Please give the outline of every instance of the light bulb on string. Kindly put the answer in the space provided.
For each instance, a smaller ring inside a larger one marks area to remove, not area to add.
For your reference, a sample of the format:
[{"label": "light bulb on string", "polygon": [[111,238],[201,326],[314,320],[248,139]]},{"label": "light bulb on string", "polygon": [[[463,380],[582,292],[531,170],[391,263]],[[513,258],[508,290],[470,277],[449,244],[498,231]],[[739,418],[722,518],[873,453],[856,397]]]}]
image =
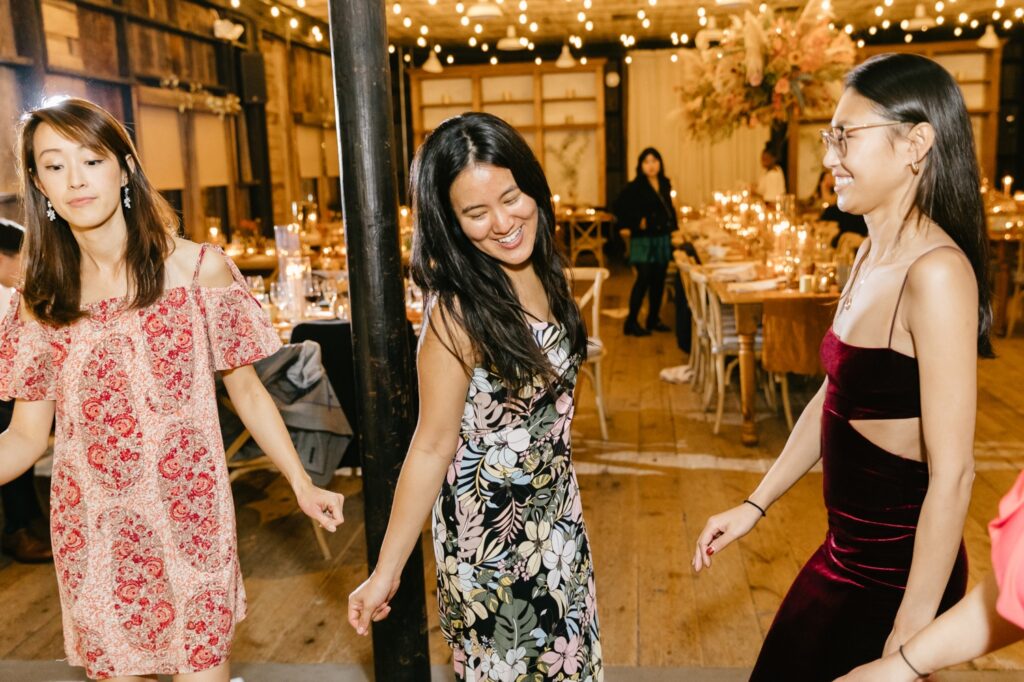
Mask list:
[{"label": "light bulb on string", "polygon": [[587,63],[587,59],[584,55],[583,57],[581,57],[579,61],[581,65],[586,65]]},{"label": "light bulb on string", "polygon": [[873,36],[877,34],[877,27],[875,26],[871,26],[868,30],[869,35]]},{"label": "light bulb on string", "polygon": [[970,28],[974,29],[978,28],[980,22],[976,19],[972,19],[970,23]]},{"label": "light bulb on string", "polygon": [[460,14],[464,13],[465,9],[464,5],[462,2],[458,2],[455,6],[456,12]]},{"label": "light bulb on string", "polygon": [[395,3],[392,8],[394,14],[399,15],[397,14],[401,14],[402,10],[400,3]]},{"label": "light bulb on string", "polygon": [[448,55],[446,58],[446,63],[450,65],[454,63],[454,59],[453,55]]},{"label": "light bulb on string", "polygon": [[944,16],[940,15],[938,16],[937,16],[935,20],[937,25],[943,25],[945,21],[945,20]]},{"label": "light bulb on string", "polygon": [[489,44],[485,42],[481,44],[480,48],[482,52],[488,52],[489,50]]},{"label": "light bulb on string", "polygon": [[874,14],[879,17],[881,17],[884,11],[882,7],[880,6],[876,6],[874,10]]},{"label": "light bulb on string", "polygon": [[403,20],[403,26],[406,28],[411,28],[412,24],[412,22],[411,18],[407,16]]},{"label": "light bulb on string", "polygon": [[489,61],[491,65],[497,65],[498,61],[498,60],[496,56],[492,56]]},{"label": "light bulb on string", "polygon": [[913,38],[913,34],[907,33],[904,37],[904,43],[908,43],[912,42]]},{"label": "light bulb on string", "polygon": [[435,53],[440,54],[442,50],[440,44],[435,44],[433,50],[434,48]]},{"label": "light bulb on string", "polygon": [[420,47],[426,47],[427,43],[425,37],[421,36],[417,38],[416,44]]},{"label": "light bulb on string", "polygon": [[535,33],[537,32],[539,27],[536,21],[530,23],[529,28],[531,32]]},{"label": "light bulb on string", "polygon": [[593,30],[594,26],[593,22],[589,20],[585,23],[585,28],[588,32]]},{"label": "light bulb on string", "polygon": [[680,38],[680,42],[685,45],[689,42],[689,38],[688,34],[684,33],[683,33]]},{"label": "light bulb on string", "polygon": [[271,16],[275,18],[279,17],[280,15],[280,10],[276,5],[271,7],[270,12]]},{"label": "light bulb on string", "polygon": [[962,35],[963,31],[962,27],[958,26],[953,31],[954,36],[958,37]]},{"label": "light bulb on string", "polygon": [[882,22],[881,26],[883,30],[887,30],[891,27],[891,22],[887,19]]},{"label": "light bulb on string", "polygon": [[469,40],[468,38],[468,43],[470,47],[475,47],[477,44],[477,38],[474,36],[470,36]]},{"label": "light bulb on string", "polygon": [[232,8],[237,9],[240,7],[240,0],[231,0],[231,4]]},{"label": "light bulb on string", "polygon": [[304,9],[306,6],[306,0],[296,0],[296,4],[299,9]]},{"label": "light bulb on string", "polygon": [[995,10],[992,14],[992,18],[994,21],[998,21],[1001,17],[1001,13],[999,10]]},{"label": "light bulb on string", "polygon": [[525,13],[519,15],[519,23],[523,25],[527,23],[528,19],[527,15]]},{"label": "light bulb on string", "polygon": [[294,18],[291,18],[289,22],[289,26],[293,29],[297,29],[299,27],[299,23],[298,19],[293,17]]},{"label": "light bulb on string", "polygon": [[474,27],[474,32],[478,35],[482,34],[483,30],[483,28],[481,24],[476,24]]},{"label": "light bulb on string", "polygon": [[468,16],[463,15],[460,19],[460,21],[461,25],[465,27],[469,25],[470,21]]},{"label": "light bulb on string", "polygon": [[426,25],[422,25],[420,28],[420,33],[423,37],[424,36],[428,35],[429,31],[428,27]]}]

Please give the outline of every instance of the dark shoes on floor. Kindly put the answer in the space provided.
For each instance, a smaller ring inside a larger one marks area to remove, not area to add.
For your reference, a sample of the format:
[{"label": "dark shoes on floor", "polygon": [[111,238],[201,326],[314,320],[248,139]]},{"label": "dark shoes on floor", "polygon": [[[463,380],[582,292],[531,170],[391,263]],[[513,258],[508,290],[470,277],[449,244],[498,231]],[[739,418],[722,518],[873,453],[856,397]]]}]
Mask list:
[{"label": "dark shoes on floor", "polygon": [[627,319],[624,325],[623,333],[627,336],[632,336],[643,337],[652,335],[650,331],[642,327],[635,320]]},{"label": "dark shoes on floor", "polygon": [[8,554],[16,561],[23,563],[45,563],[54,560],[50,545],[34,536],[28,529],[23,528],[11,533],[4,533],[2,537],[2,549],[4,554]]},{"label": "dark shoes on floor", "polygon": [[662,332],[667,332],[671,331],[671,328],[659,321],[653,324],[648,324],[647,329],[651,331]]}]

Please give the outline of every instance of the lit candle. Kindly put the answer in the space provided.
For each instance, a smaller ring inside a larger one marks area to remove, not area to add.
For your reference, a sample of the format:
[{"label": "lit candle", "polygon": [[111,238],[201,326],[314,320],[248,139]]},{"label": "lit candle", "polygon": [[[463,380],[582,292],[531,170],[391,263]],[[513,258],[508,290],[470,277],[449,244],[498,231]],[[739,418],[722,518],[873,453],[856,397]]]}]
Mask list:
[{"label": "lit candle", "polygon": [[1014,180],[1012,176],[1006,174],[1002,180],[1004,194],[1008,197],[1012,196],[1011,195],[1011,191]]}]

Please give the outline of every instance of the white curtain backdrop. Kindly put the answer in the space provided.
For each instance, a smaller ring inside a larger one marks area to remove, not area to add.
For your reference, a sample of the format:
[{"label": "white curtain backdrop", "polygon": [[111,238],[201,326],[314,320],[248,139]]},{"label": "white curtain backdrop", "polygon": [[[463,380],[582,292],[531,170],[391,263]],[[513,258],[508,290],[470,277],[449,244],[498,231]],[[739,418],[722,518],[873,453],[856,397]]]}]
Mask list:
[{"label": "white curtain backdrop", "polygon": [[706,141],[693,139],[687,131],[679,94],[676,89],[683,82],[681,64],[670,61],[674,50],[631,51],[632,64],[628,66],[627,157],[627,174],[630,180],[634,176],[637,156],[645,147],[654,146],[664,158],[665,171],[678,195],[679,203],[698,206],[709,201],[713,192],[755,183],[760,173],[760,153],[769,137],[769,128],[739,128],[730,138],[713,145]]}]

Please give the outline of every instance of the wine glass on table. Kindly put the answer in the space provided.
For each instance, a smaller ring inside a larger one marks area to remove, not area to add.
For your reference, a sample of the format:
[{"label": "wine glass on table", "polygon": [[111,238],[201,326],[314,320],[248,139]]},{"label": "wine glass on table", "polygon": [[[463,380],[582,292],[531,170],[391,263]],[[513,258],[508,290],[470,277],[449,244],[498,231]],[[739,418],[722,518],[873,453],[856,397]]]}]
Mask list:
[{"label": "wine glass on table", "polygon": [[322,281],[320,286],[321,292],[328,305],[328,309],[331,313],[333,315],[335,311],[335,307],[339,292],[338,283],[336,279],[335,279],[329,277]]},{"label": "wine glass on table", "polygon": [[266,299],[266,292],[265,283],[263,277],[258,275],[256,276],[247,276],[246,281],[251,294],[261,305],[265,303]]},{"label": "wine glass on table", "polygon": [[318,280],[314,278],[310,278],[305,281],[303,289],[305,299],[308,305],[309,313],[316,309],[321,298],[321,293],[320,284]]}]

